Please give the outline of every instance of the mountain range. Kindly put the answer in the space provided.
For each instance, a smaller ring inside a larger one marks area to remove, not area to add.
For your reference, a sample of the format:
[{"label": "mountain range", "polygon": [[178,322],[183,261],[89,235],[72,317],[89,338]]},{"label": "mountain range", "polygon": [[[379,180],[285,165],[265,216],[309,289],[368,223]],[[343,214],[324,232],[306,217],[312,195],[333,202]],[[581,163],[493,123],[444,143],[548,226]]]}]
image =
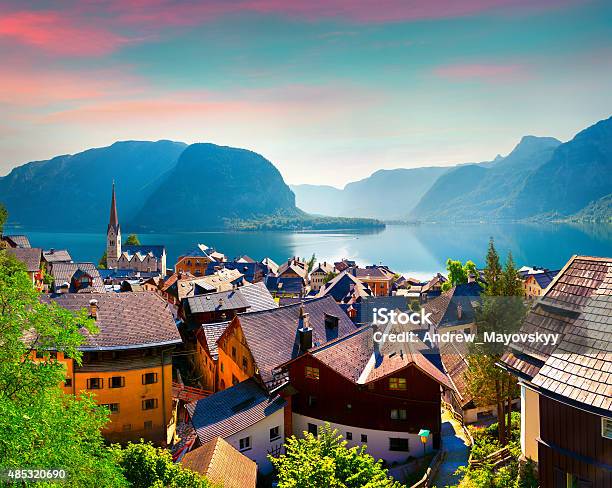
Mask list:
[{"label": "mountain range", "polygon": [[467,163],[449,167],[430,167],[377,171],[367,178],[348,184],[342,189],[320,185],[295,185],[291,187],[295,194],[297,205],[305,211],[330,215],[355,216],[359,215],[388,220],[429,221],[501,221],[505,220],[564,219],[609,220],[612,215],[610,204],[612,197],[612,118],[607,118],[580,132],[571,140],[565,143],[551,137],[525,136],[507,156],[479,163]]},{"label": "mountain range", "polygon": [[382,225],[374,219],[420,221],[488,221],[545,219],[610,220],[612,200],[612,117],[581,131],[570,141],[563,143],[551,137],[525,136],[507,156],[480,163],[471,163],[448,167],[428,167],[377,171],[367,178],[347,184],[343,189],[322,185],[297,185],[289,187],[276,167],[261,155],[247,150],[205,143],[189,145],[171,141],[126,141],[48,160],[31,162],[15,168],[0,180],[0,201],[9,209],[9,224],[40,230],[97,231],[105,227],[108,217],[111,183],[115,181],[121,223],[128,228],[140,231],[192,231],[231,228],[245,229],[374,227]]}]

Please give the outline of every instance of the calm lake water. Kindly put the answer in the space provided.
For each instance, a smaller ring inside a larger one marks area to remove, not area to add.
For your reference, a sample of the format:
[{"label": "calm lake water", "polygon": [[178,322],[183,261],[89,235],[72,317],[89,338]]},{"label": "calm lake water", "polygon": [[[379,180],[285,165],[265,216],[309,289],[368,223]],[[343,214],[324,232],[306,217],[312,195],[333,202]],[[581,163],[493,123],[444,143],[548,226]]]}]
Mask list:
[{"label": "calm lake water", "polygon": [[[332,261],[347,257],[361,264],[383,263],[400,273],[422,278],[444,270],[446,258],[472,260],[479,266],[483,265],[489,237],[493,237],[502,257],[511,250],[518,265],[529,264],[559,269],[573,254],[612,256],[612,226],[604,224],[573,225],[569,224],[425,224],[410,226],[391,225],[379,232],[204,232],[161,234],[140,234],[142,244],[165,244],[168,252],[168,265],[173,266],[178,255],[199,242],[218,249],[230,257],[246,254],[257,260],[269,256],[278,263],[293,255],[307,257],[315,253],[318,259]],[[5,233],[26,233],[34,246],[48,248],[67,248],[75,260],[98,262],[105,246],[105,233],[54,233],[11,228],[6,228]],[[129,229],[124,229],[124,240],[127,236]]]}]

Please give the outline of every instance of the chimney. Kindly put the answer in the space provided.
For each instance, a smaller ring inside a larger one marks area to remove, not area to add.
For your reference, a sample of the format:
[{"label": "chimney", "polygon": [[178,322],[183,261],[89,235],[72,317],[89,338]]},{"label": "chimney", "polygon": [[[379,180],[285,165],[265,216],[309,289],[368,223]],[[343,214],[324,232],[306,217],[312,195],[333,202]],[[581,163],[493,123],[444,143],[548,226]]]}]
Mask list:
[{"label": "chimney", "polygon": [[222,308],[224,304],[223,298],[221,298],[223,297],[219,298],[219,307]]},{"label": "chimney", "polygon": [[298,333],[300,350],[302,353],[313,347],[312,346],[313,344],[312,338],[313,330],[309,324],[309,314],[305,312],[302,304],[300,307],[300,313],[298,321]]},{"label": "chimney", "polygon": [[337,328],[339,324],[339,318],[336,316],[326,313],[324,315],[324,319],[325,327],[329,329]]},{"label": "chimney", "polygon": [[461,304],[457,304],[457,316],[458,320],[461,320],[462,316],[462,308]]},{"label": "chimney", "polygon": [[89,316],[95,320],[97,320],[98,302],[99,301],[95,299],[91,299],[89,302],[89,312],[90,310]]}]

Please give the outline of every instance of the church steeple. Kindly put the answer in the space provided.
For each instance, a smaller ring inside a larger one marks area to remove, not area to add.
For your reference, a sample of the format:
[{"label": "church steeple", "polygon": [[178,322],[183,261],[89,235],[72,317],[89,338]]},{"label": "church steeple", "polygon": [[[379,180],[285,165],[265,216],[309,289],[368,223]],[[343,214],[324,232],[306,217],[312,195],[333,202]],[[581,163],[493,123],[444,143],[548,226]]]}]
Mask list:
[{"label": "church steeple", "polygon": [[107,254],[106,264],[108,269],[112,269],[117,268],[117,262],[121,254],[121,232],[118,217],[116,200],[115,187],[114,181],[113,180],[112,190],[112,194],[110,214],[109,223],[107,229],[107,244],[106,248]]},{"label": "church steeple", "polygon": [[109,227],[113,226],[116,230],[119,227],[117,209],[116,203],[115,184],[113,180],[112,187],[112,195],[110,212]]}]

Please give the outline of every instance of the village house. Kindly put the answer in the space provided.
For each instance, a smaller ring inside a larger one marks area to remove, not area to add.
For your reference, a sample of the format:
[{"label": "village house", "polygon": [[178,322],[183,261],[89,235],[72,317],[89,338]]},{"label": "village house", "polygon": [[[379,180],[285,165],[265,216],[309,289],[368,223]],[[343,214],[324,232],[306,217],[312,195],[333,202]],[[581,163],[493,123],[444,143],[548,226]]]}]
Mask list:
[{"label": "village house", "polygon": [[526,274],[522,279],[523,288],[525,297],[530,298],[537,298],[543,295],[545,290],[559,272],[559,270],[552,271],[545,269],[541,269],[531,273]]},{"label": "village house", "polygon": [[4,247],[9,248],[20,248],[24,249],[32,247],[28,238],[26,235],[0,235],[0,243],[4,243],[4,246],[0,246],[0,250]]},{"label": "village house", "polygon": [[181,306],[183,300],[187,297],[204,294],[231,290],[243,284],[243,275],[237,270],[232,270],[220,269],[211,275],[198,277],[194,276],[189,273],[176,272],[171,275],[164,281],[159,283],[159,292],[168,302],[178,306]]},{"label": "village house", "polygon": [[368,286],[353,276],[350,272],[345,270],[330,281],[324,284],[320,289],[317,295],[318,297],[331,296],[340,306],[343,310],[354,322],[358,322],[359,318],[359,304],[363,299],[372,295],[372,293]]},{"label": "village house", "polygon": [[337,272],[340,273],[346,270],[351,267],[355,267],[356,266],[356,262],[352,260],[345,259],[341,259],[343,260],[334,263],[334,267]]},{"label": "village house", "polygon": [[[225,330],[234,316],[239,313],[246,312],[254,312],[276,308],[279,306],[262,283],[246,284],[238,289],[233,291],[190,297],[184,300],[184,312],[186,319],[184,338],[186,343],[194,345],[196,354],[190,357],[202,388],[213,391],[217,391],[217,362],[218,356],[217,341]],[[226,294],[232,294],[229,299],[220,304],[208,299],[211,295],[217,297]]]},{"label": "village house", "polygon": [[206,275],[207,266],[211,263],[220,263],[226,260],[225,255],[203,244],[197,244],[194,248],[186,252],[179,257],[174,267],[174,271],[180,273],[189,273],[197,277]]},{"label": "village house", "polygon": [[318,292],[325,283],[328,278],[329,277],[334,274],[335,270],[333,264],[323,261],[316,264],[310,274],[310,286],[312,291]]},{"label": "village house", "polygon": [[162,276],[166,276],[166,248],[162,245],[123,245],[122,242],[121,230],[118,217],[115,190],[115,186],[113,182],[109,223],[107,228],[106,265],[107,269],[131,269],[136,271],[149,272],[158,272]]},{"label": "village house", "polygon": [[[422,343],[375,342],[374,338],[375,326],[365,326],[351,334],[312,348],[309,343],[303,345],[306,353],[286,363],[282,369],[287,372],[292,392],[291,403],[293,415],[293,429],[295,433],[306,431],[316,435],[324,423],[329,423],[343,435],[349,447],[367,445],[367,452],[377,459],[382,459],[389,464],[406,462],[409,458],[418,457],[441,446],[441,388],[451,388],[448,379],[423,353],[428,348]],[[392,324],[380,332],[397,333],[404,329],[402,325]],[[419,435],[420,430],[428,430],[431,434],[424,447]]]},{"label": "village house", "polygon": [[433,298],[440,295],[442,291],[442,286],[448,279],[439,273],[435,273],[437,274],[420,288],[420,295],[421,293],[420,301],[423,302],[427,301],[429,298]]},{"label": "village house", "polygon": [[267,265],[253,260],[247,261],[243,257],[239,260],[221,262],[213,262],[209,263],[204,274],[210,275],[222,269],[231,270],[237,270],[243,275],[245,280],[251,283],[256,283],[264,280],[270,271]]},{"label": "village house", "polygon": [[99,331],[95,335],[81,329],[86,341],[78,348],[83,354],[82,364],[78,364],[71,359],[59,357],[67,366],[66,378],[63,385],[64,392],[77,395],[82,391],[94,394],[97,403],[108,407],[110,411],[110,423],[102,430],[105,438],[113,442],[136,441],[141,438],[165,445],[171,436],[167,429],[172,423],[172,350],[182,342],[173,317],[166,302],[154,293],[142,292],[138,293],[103,293],[43,295],[44,302],[54,302],[71,311],[87,310]]},{"label": "village house", "polygon": [[368,266],[365,268],[361,268],[356,266],[348,269],[348,272],[355,277],[369,288],[375,296],[386,296],[390,295],[392,286],[394,279],[393,274],[386,268],[378,266]]},{"label": "village house", "polygon": [[308,268],[307,264],[298,257],[294,257],[287,260],[287,261],[280,265],[277,274],[278,277],[287,278],[302,278],[308,285]]},{"label": "village house", "polygon": [[304,278],[297,276],[281,276],[267,275],[264,281],[267,288],[273,297],[280,299],[296,299],[294,298],[300,299],[307,295],[308,289]]},{"label": "village house", "polygon": [[521,389],[521,444],[522,456],[537,461],[541,487],[583,487],[602,488],[612,486],[612,340],[610,319],[612,308],[612,259],[574,255],[548,286],[543,296],[533,305],[521,327],[521,333],[547,333],[558,334],[558,343],[546,345],[542,342],[513,343],[502,359],[502,366],[518,378]]},{"label": "village house", "polygon": [[41,270],[42,250],[39,248],[34,248],[12,247],[6,249],[6,253],[12,256],[25,265],[26,271],[34,287],[41,291],[42,288],[42,282],[43,278]]},{"label": "village house", "polygon": [[52,278],[51,293],[78,293],[105,292],[104,284],[99,271],[93,263],[81,262],[54,262],[49,268],[48,272]]},{"label": "village house", "polygon": [[180,461],[183,467],[203,475],[211,482],[224,488],[255,488],[257,480],[257,464],[242,454],[234,447],[222,438],[217,436],[193,450],[185,454]]}]

